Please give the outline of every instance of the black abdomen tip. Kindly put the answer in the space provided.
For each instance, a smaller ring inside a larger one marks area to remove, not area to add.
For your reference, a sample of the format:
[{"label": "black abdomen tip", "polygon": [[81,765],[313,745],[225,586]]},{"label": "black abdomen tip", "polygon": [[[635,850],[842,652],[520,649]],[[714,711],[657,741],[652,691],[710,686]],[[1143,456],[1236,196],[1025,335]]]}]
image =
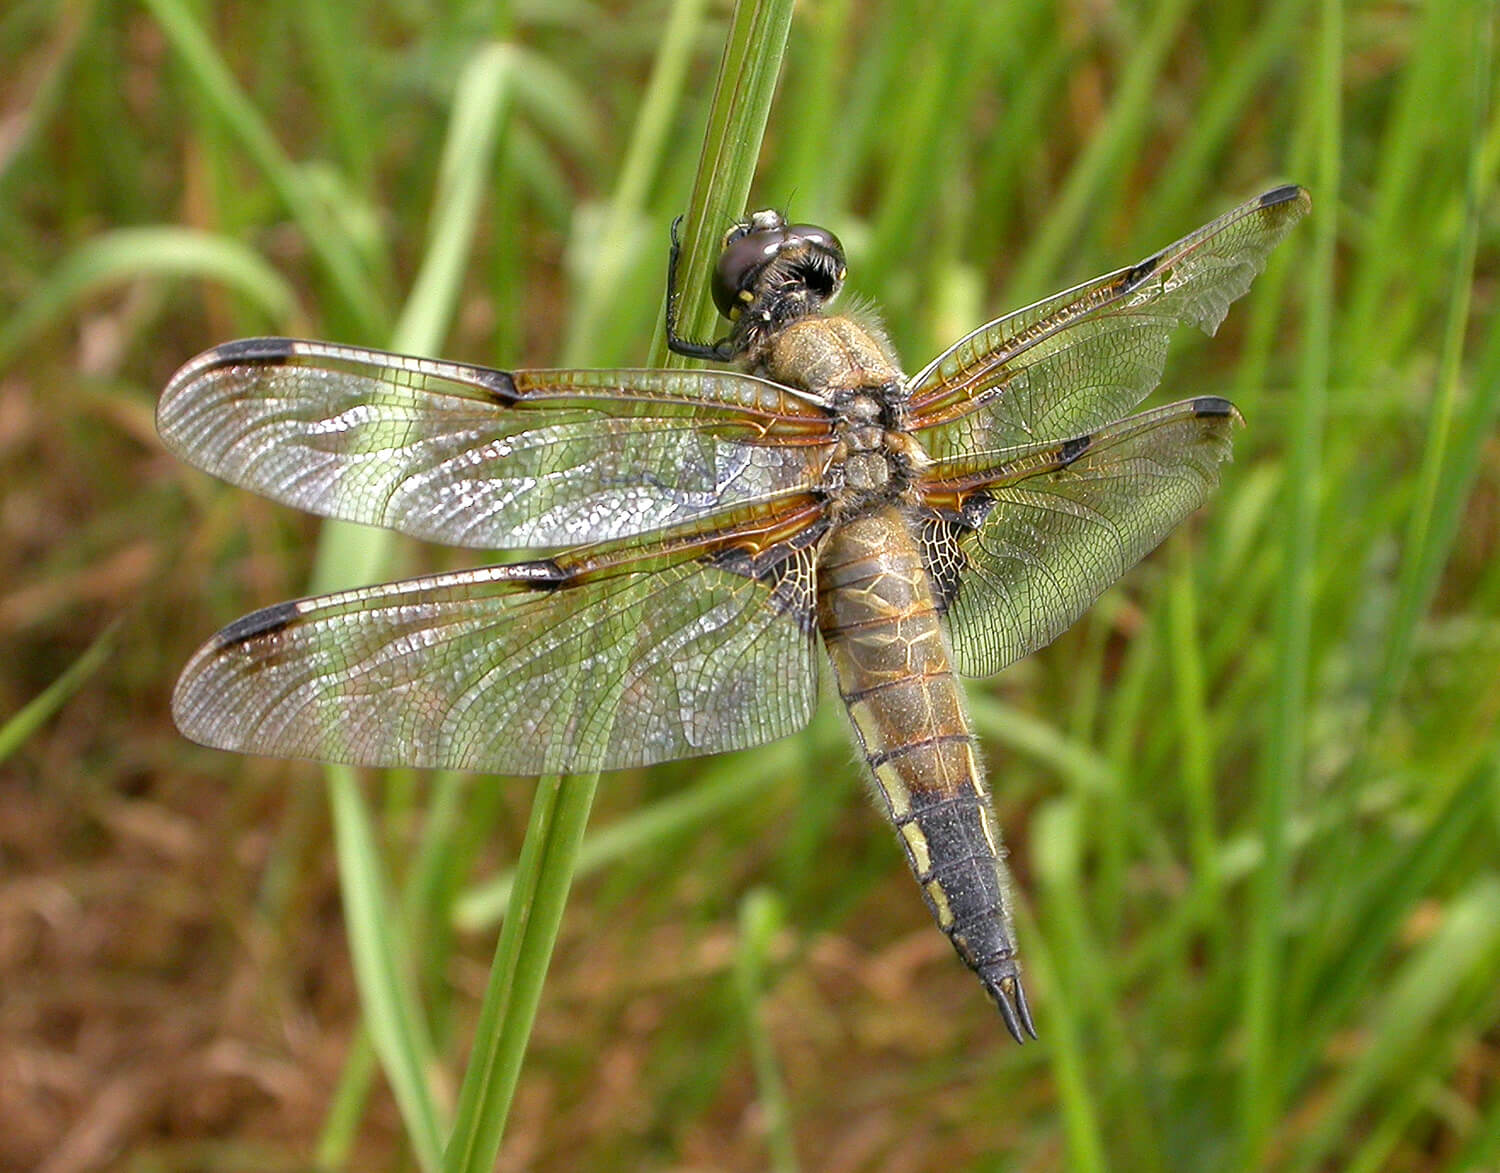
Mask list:
[{"label": "black abdomen tip", "polygon": [[1012,959],[1005,964],[1003,977],[981,972],[981,978],[999,1010],[1008,1031],[1017,1043],[1024,1044],[1029,1036],[1032,1040],[1038,1037],[1023,987]]}]

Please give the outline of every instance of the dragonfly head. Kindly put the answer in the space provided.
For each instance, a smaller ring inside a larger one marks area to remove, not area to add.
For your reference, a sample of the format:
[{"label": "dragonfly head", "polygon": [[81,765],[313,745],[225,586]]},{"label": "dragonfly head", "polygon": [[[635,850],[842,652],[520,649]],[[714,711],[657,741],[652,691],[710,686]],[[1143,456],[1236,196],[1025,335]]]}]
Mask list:
[{"label": "dragonfly head", "polygon": [[839,292],[846,274],[845,258],[839,239],[826,229],[812,225],[788,225],[779,212],[764,209],[737,223],[726,235],[712,284],[714,301],[724,317],[737,322],[747,308],[758,301],[774,303],[778,317],[799,317],[793,306],[805,313],[816,312]]}]

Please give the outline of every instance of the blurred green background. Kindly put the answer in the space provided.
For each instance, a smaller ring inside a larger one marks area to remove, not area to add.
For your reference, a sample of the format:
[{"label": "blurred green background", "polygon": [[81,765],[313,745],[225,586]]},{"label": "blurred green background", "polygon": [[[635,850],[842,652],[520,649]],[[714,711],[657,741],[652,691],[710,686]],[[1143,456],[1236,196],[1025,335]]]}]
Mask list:
[{"label": "blurred green background", "polygon": [[[1500,137],[1490,3],[869,3],[809,0],[796,8],[751,199],[837,231],[850,253],[850,295],[879,305],[910,370],[984,318],[1135,260],[1275,182],[1302,181],[1315,206],[1214,340],[1182,338],[1163,395],[1230,394],[1249,420],[1217,498],[1051,648],[970,692],[1012,852],[1039,1044],[1018,1048],[930,922],[887,827],[869,806],[838,710],[826,700],[810,732],[762,751],[603,778],[501,1150],[501,1169],[1500,1169],[1500,451],[1493,434],[1500,383]],[[174,674],[201,639],[243,611],[306,591],[318,523],[211,481],[168,458],[151,427],[155,395],[176,366],[209,344],[260,332],[401,345],[498,365],[642,363],[660,319],[668,223],[688,202],[729,14],[724,4],[194,4],[16,0],[0,14],[0,913],[0,1168],[172,1170],[431,1167],[470,1049],[507,875],[525,835],[533,783],[371,775],[360,791],[376,815],[368,899],[385,899],[395,1005],[354,980],[325,789],[316,766],[234,758],[184,743],[166,712]],[[381,553],[382,575],[474,564],[478,556],[401,544]],[[417,1078],[384,1075],[371,1046],[391,1019],[412,1043]],[[324,547],[324,573],[356,573],[366,557]]]}]

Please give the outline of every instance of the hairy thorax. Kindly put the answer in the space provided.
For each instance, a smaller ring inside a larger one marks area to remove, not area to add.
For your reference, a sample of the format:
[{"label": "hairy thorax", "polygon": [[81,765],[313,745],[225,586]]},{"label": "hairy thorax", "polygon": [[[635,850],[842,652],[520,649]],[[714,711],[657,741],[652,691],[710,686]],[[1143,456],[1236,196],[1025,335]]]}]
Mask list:
[{"label": "hairy thorax", "polygon": [[906,380],[888,340],[878,328],[847,317],[813,316],[791,323],[768,339],[757,359],[756,372],[776,381],[824,394],[835,418],[838,443],[833,454],[826,483],[833,499],[835,519],[860,515],[890,504],[915,504],[914,480],[928,460],[908,429]]}]

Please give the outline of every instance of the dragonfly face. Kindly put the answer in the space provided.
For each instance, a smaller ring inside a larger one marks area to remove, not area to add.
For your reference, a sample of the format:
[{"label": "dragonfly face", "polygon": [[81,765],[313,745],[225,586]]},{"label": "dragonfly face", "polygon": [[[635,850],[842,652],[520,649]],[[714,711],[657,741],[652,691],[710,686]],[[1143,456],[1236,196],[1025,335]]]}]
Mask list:
[{"label": "dragonfly face", "polygon": [[1186,322],[1212,332],[1310,202],[1302,188],[1284,186],[1248,202],[1145,260],[978,327],[909,378],[877,327],[824,310],[844,279],[843,252],[832,233],[759,212],[727,235],[714,289],[731,331],[717,343],[678,337],[669,295],[668,337],[676,352],[737,363],[739,370],[498,370],[315,342],[256,338],[210,349],[177,372],[159,402],[158,429],[173,451],[225,479],[321,515],[383,526],[446,544],[537,551],[532,561],[413,579],[270,606],[223,629],[186,666],[172,700],[178,727],[202,744],[276,756],[525,774],[610,770],[758,745],[796,731],[810,718],[825,652],[877,789],[935,919],[985,985],[1017,1040],[1036,1034],[1020,980],[1000,838],[958,676],[987,676],[1052,640],[1202,501],[1215,484],[1238,414],[1228,400],[1203,396],[1128,415],[1160,379],[1170,330]]},{"label": "dragonfly face", "polygon": [[[726,342],[733,357],[749,354],[788,322],[820,312],[838,293],[846,274],[842,245],[832,233],[813,225],[788,225],[776,211],[764,210],[735,225],[726,235],[712,284],[713,299],[721,314],[736,326],[734,334]],[[693,357],[698,349],[672,333],[671,349]],[[675,287],[676,238],[674,225],[673,282]]]}]

